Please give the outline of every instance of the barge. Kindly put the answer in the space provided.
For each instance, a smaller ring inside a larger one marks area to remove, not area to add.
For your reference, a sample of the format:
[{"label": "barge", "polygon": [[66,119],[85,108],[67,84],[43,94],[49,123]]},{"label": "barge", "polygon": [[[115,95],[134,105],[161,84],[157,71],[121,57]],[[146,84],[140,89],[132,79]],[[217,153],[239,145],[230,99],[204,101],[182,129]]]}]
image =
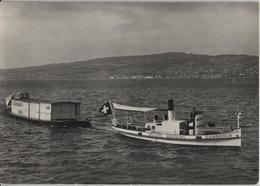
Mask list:
[{"label": "barge", "polygon": [[16,93],[12,94],[5,99],[6,105],[5,111],[8,115],[13,117],[30,121],[37,123],[44,124],[48,124],[58,126],[73,126],[90,127],[90,121],[86,119],[81,121],[80,116],[80,102],[66,101],[56,101],[33,98],[30,98],[29,93]]},{"label": "barge", "polygon": [[[156,142],[180,145],[201,146],[218,146],[241,147],[241,129],[239,125],[239,120],[241,116],[241,112],[237,112],[237,127],[233,129],[232,127],[216,127],[213,123],[204,121],[203,112],[194,110],[196,109],[194,108],[190,115],[190,118],[181,120],[176,118],[174,107],[174,101],[169,99],[168,104],[168,109],[164,109],[141,107],[136,107],[118,104],[110,101],[102,106],[99,111],[107,115],[108,114],[112,114],[112,128],[118,133],[125,136],[138,139]],[[156,111],[165,111],[169,113],[164,115],[160,119],[158,115],[154,115],[153,119],[148,120],[147,113]],[[121,117],[125,117],[125,119],[120,120],[120,114],[118,118],[116,116],[116,111],[124,111],[125,113],[121,115]],[[140,113],[143,115],[143,119],[138,118],[134,118],[133,113]]]}]

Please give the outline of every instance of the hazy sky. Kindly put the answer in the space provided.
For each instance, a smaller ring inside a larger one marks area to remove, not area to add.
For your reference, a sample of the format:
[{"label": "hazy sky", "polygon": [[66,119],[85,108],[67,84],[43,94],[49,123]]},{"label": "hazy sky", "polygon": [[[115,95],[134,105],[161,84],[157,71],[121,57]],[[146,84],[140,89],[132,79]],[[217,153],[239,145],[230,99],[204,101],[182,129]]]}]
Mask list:
[{"label": "hazy sky", "polygon": [[258,3],[241,2],[239,3],[224,2],[218,3],[208,2],[200,3],[196,2],[190,3],[175,3],[171,2],[165,3],[140,3],[130,2],[126,3],[80,2],[77,3],[67,2],[3,2],[0,5],[0,68],[9,68],[76,61],[84,60],[94,58],[112,56],[135,55],[168,52],[180,52],[204,54],[241,54],[258,55]]}]

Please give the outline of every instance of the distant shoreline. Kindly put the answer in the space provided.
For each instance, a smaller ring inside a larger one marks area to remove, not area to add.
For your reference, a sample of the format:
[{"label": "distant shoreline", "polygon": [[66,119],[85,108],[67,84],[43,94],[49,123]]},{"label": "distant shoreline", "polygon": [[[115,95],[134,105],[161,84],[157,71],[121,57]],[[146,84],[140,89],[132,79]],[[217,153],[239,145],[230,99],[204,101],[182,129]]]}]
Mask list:
[{"label": "distant shoreline", "polygon": [[229,79],[252,79],[259,80],[259,77],[220,77],[218,78],[119,78],[111,79],[107,78],[101,79],[10,79],[0,80],[0,82],[11,81],[108,81],[125,80],[160,80],[212,80]]},{"label": "distant shoreline", "polygon": [[104,58],[85,61],[60,64],[56,64],[41,66],[7,70],[0,70],[0,79],[3,80],[53,80],[62,80],[66,79],[73,80],[124,79],[202,79],[228,78],[259,77],[259,59],[253,56],[239,55],[222,55],[214,56],[172,52],[168,53],[165,53],[149,55],[135,56],[127,56]]}]

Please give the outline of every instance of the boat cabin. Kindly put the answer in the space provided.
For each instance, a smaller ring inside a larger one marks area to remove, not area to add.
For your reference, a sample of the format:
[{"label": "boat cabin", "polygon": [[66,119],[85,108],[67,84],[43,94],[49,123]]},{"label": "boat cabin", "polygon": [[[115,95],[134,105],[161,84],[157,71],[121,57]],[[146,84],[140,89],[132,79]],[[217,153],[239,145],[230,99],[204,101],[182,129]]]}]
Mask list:
[{"label": "boat cabin", "polygon": [[[159,132],[176,134],[180,135],[182,134],[186,134],[186,130],[187,122],[184,120],[175,120],[171,121],[167,120],[164,120],[160,122],[159,123],[155,121],[151,122],[147,122],[145,125],[145,128],[149,129],[154,132]],[[191,135],[193,135],[193,131],[195,130],[191,130]]]},{"label": "boat cabin", "polygon": [[[175,114],[174,108],[174,104],[173,100],[169,100],[168,103],[168,109],[147,108],[143,107],[136,107],[120,105],[115,103],[113,103],[113,108],[118,110],[122,110],[126,111],[126,124],[118,124],[118,127],[120,127],[132,130],[139,129],[140,127],[136,125],[137,123],[133,118],[132,116],[128,116],[127,113],[128,111],[132,112],[143,112],[145,120],[142,129],[148,132],[167,133],[169,133],[179,135],[198,135],[206,133],[203,127],[205,123],[203,116],[203,112],[199,111],[195,111],[195,109],[191,112],[189,120],[177,120]],[[163,116],[161,121],[158,116],[159,115],[154,115],[154,117],[152,120],[148,121],[146,117],[146,113],[152,111],[168,111],[168,113],[164,115]]]},{"label": "boat cabin", "polygon": [[164,115],[163,120],[159,121],[157,116],[156,114],[152,122],[148,122],[145,124],[145,128],[149,129],[153,132],[164,133],[168,133],[180,135],[197,135],[198,133],[197,127],[203,125],[204,123],[203,117],[203,113],[198,111],[196,113],[195,108],[191,113],[190,118],[191,116],[190,120],[176,120],[174,109],[174,105],[173,100],[169,100],[168,105],[168,115]]}]

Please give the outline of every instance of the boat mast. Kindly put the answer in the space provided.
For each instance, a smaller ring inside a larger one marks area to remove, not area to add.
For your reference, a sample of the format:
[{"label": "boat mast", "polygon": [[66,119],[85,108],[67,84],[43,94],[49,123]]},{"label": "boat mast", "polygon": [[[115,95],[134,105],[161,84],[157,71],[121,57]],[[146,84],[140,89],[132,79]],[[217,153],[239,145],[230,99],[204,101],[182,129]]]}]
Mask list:
[{"label": "boat mast", "polygon": [[194,132],[196,136],[197,134],[197,128],[196,124],[197,124],[195,120],[196,114],[196,109],[197,108],[193,107],[193,120]]},{"label": "boat mast", "polygon": [[243,112],[239,111],[238,104],[237,107],[237,128],[240,128],[240,118],[242,118],[242,113]]},{"label": "boat mast", "polygon": [[240,120],[238,114],[237,116],[237,128],[241,127],[240,126],[240,122],[239,124],[240,121],[238,120]]}]

